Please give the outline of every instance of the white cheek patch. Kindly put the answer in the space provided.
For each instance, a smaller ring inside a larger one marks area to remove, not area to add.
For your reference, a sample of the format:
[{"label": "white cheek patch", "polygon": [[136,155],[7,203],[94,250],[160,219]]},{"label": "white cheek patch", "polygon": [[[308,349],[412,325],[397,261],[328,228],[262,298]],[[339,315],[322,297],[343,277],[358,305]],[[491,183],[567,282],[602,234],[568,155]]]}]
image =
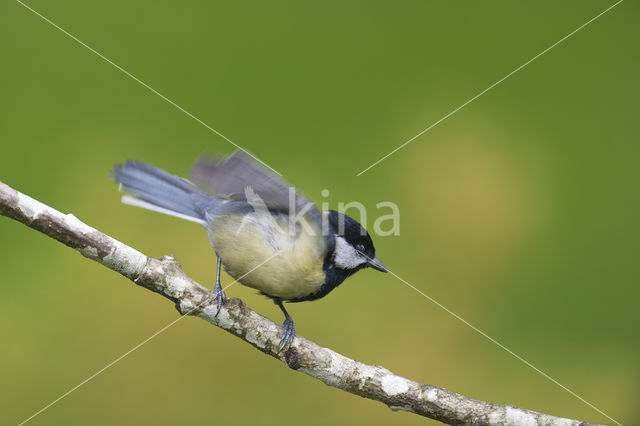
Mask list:
[{"label": "white cheek patch", "polygon": [[336,236],[336,242],[334,254],[334,261],[337,267],[343,269],[353,269],[362,264],[366,263],[368,260],[358,253],[353,246],[346,241],[343,237]]}]

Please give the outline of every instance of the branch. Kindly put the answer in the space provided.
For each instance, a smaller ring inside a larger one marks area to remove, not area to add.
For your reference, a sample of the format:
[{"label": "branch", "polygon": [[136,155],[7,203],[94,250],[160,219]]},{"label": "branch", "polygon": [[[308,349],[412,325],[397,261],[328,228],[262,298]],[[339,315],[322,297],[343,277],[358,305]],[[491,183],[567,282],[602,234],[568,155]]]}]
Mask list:
[{"label": "branch", "polygon": [[22,223],[78,251],[83,255],[128,278],[138,285],[157,293],[172,301],[180,314],[197,316],[239,337],[261,351],[284,362],[292,369],[310,375],[326,384],[360,396],[382,402],[394,410],[404,410],[450,424],[504,425],[508,424],[586,426],[590,423],[560,418],[512,406],[491,403],[473,399],[427,384],[422,384],[396,375],[383,367],[363,364],[298,336],[284,354],[276,355],[281,336],[281,327],[255,312],[239,299],[228,299],[216,317],[212,291],[200,285],[184,273],[176,259],[171,256],[152,258],[83,223],[70,213],[66,215],[15,190],[0,181],[0,214]]}]

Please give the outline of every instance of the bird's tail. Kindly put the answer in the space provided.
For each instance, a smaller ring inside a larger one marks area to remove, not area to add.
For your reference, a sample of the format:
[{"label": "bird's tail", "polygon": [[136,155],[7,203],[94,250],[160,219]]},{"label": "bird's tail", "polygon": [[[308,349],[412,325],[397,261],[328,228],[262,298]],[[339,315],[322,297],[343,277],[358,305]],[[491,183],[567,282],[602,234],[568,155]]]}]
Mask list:
[{"label": "bird's tail", "polygon": [[111,175],[120,185],[120,189],[133,194],[122,196],[122,202],[128,204],[178,217],[205,225],[206,208],[215,202],[217,198],[207,194],[187,179],[172,175],[160,169],[142,162],[128,161],[123,165],[115,165]]}]

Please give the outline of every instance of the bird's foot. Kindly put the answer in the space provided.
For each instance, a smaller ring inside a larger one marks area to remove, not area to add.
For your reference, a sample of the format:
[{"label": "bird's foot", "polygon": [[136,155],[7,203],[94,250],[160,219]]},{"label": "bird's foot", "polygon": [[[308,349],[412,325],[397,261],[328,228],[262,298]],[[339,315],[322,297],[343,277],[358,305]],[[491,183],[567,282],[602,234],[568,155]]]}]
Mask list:
[{"label": "bird's foot", "polygon": [[287,317],[284,322],[282,328],[283,326],[282,333],[282,339],[277,354],[280,354],[285,347],[293,342],[295,335],[294,323],[291,317]]},{"label": "bird's foot", "polygon": [[218,317],[217,316],[223,304],[227,299],[226,295],[222,289],[219,281],[216,281],[216,283],[214,287],[214,293],[213,298],[217,303],[217,308],[214,317]]}]

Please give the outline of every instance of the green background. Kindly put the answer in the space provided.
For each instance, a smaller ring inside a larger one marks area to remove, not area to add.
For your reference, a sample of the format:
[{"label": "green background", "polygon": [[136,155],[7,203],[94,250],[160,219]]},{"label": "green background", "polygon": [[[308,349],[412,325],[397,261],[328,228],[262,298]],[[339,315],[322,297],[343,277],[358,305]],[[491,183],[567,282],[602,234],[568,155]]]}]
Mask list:
[{"label": "green background", "polygon": [[[626,1],[362,176],[357,173],[614,3],[605,1],[531,2],[360,2],[58,1],[32,0],[29,5],[284,174],[287,179],[320,203],[322,189],[330,189],[329,205],[357,200],[369,208],[371,229],[378,202],[393,201],[401,208],[401,235],[374,238],[380,259],[394,272],[620,422],[638,423],[640,391],[638,304],[640,268],[638,134],[639,6]],[[230,153],[235,148],[14,1],[0,4],[0,180],[153,256],[175,253],[188,275],[212,287],[216,261],[203,230],[194,224],[122,205],[107,172],[113,164],[129,158],[143,160],[185,176],[194,158],[203,151]],[[424,424],[432,421],[336,390],[291,370],[202,320],[185,318],[32,420],[31,424],[295,424]],[[170,303],[23,225],[0,217],[1,296],[0,301],[0,424],[17,424],[178,317]],[[477,398],[595,422],[612,422],[519,361],[392,276],[369,271],[359,273],[324,300],[290,306],[299,334],[361,361],[384,366],[401,375]],[[277,306],[237,284],[227,292],[275,321],[283,321]]]}]

